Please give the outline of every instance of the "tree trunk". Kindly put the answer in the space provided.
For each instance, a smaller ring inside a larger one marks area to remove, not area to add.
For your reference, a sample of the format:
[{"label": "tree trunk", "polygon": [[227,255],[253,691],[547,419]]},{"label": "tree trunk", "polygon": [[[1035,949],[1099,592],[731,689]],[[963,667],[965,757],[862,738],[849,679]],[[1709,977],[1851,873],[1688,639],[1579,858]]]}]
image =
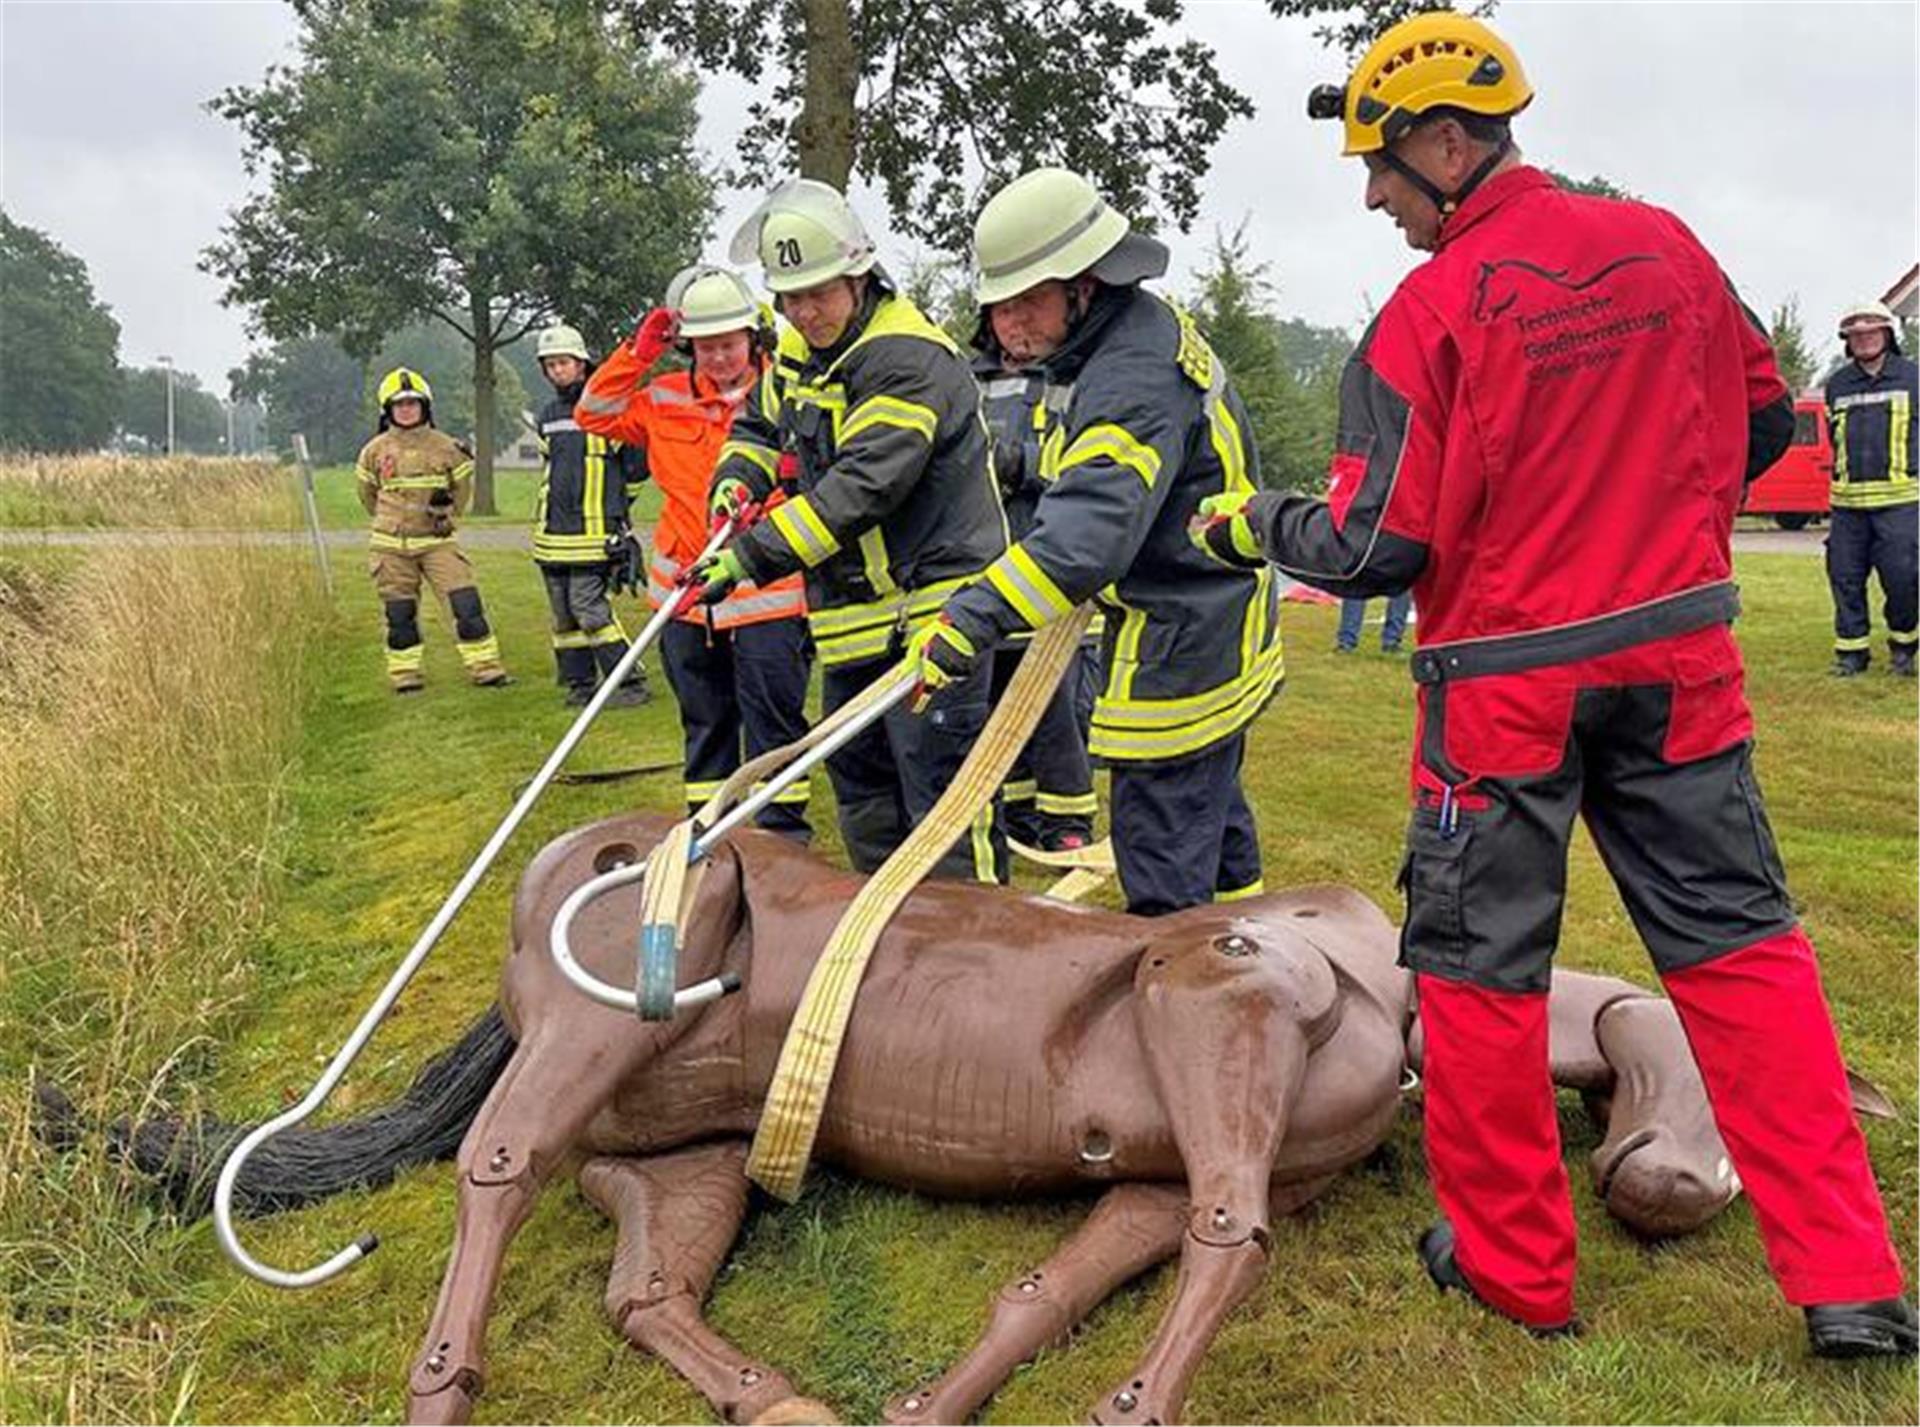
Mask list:
[{"label": "tree trunk", "polygon": [[824,181],[845,192],[855,153],[855,105],[860,70],[851,32],[851,0],[805,0],[805,71],[802,109],[795,125],[800,176]]},{"label": "tree trunk", "polygon": [[491,301],[485,295],[475,292],[470,302],[473,337],[474,453],[474,498],[470,513],[479,516],[497,515],[494,484],[495,404]]}]

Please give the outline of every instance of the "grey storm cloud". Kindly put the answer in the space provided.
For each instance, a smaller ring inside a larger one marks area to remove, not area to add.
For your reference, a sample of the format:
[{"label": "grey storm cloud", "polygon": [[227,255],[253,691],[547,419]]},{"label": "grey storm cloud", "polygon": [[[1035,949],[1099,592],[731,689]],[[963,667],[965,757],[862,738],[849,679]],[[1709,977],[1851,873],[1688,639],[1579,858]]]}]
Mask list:
[{"label": "grey storm cloud", "polygon": [[[1563,4],[1506,0],[1493,19],[1520,50],[1539,96],[1517,130],[1528,157],[1582,177],[1595,173],[1678,213],[1704,239],[1756,310],[1797,294],[1814,339],[1831,347],[1832,314],[1858,297],[1877,295],[1915,260],[1914,7],[1909,4]],[[6,0],[0,7],[3,150],[0,197],[15,219],[45,230],[84,259],[123,326],[123,360],[142,365],[165,351],[217,391],[248,350],[243,314],[220,308],[218,285],[194,266],[245,189],[237,133],[201,106],[223,87],[257,81],[269,64],[290,58],[298,23],[277,0],[177,3],[166,0]],[[1363,212],[1359,164],[1339,159],[1337,133],[1304,117],[1304,91],[1343,69],[1301,23],[1276,21],[1258,0],[1198,0],[1188,6],[1186,29],[1215,46],[1225,73],[1257,102],[1257,118],[1235,126],[1218,146],[1200,222],[1177,246],[1173,285],[1186,287],[1218,231],[1245,225],[1255,256],[1269,263],[1287,311],[1324,324],[1354,326],[1382,301],[1414,261],[1388,220]],[[716,76],[703,107],[702,144],[716,160],[730,159],[750,94],[739,81]],[[753,205],[752,194],[725,194],[714,250]],[[876,197],[855,196],[888,244]]]}]

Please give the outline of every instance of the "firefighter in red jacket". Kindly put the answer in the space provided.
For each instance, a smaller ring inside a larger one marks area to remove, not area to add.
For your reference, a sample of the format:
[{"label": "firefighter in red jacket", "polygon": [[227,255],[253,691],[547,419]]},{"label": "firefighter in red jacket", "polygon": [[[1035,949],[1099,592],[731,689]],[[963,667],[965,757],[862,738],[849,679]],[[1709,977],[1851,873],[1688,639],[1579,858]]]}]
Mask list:
[{"label": "firefighter in red jacket", "polygon": [[1912,1355],[1917,1336],[1808,938],[1798,924],[1751,766],[1752,719],[1743,694],[1729,536],[1744,484],[1776,459],[1792,434],[1792,408],[1766,339],[1708,253],[1675,217],[1649,206],[1566,193],[1513,152],[1507,121],[1533,97],[1513,50],[1481,22],[1441,10],[1396,25],[1366,54],[1342,90],[1316,90],[1309,113],[1345,121],[1346,153],[1366,159],[1368,208],[1385,209],[1429,260],[1409,275],[1363,337],[1345,373],[1328,498],[1245,492],[1210,499],[1191,534],[1230,564],[1261,559],[1334,594],[1369,597],[1413,588],[1422,614],[1402,958],[1416,973],[1425,1047],[1425,1133],[1431,1176],[1445,1219],[1421,1237],[1421,1256],[1432,1278],[1546,1334],[1574,1327],[1575,1232],[1548,1068],[1547,978],[1559,930],[1572,822],[1583,816],[1682,1019],[1736,1172],[1750,1197],[1780,1289],[1805,1312],[1813,1351],[1827,1356]]}]

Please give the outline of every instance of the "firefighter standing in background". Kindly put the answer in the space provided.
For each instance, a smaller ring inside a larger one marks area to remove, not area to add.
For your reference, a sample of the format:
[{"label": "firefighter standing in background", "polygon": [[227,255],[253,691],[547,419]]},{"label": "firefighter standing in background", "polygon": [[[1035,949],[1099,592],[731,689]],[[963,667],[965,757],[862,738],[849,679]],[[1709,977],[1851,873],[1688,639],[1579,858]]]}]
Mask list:
[{"label": "firefighter standing in background", "polygon": [[1063,169],[1042,168],[1012,181],[986,204],[975,225],[976,296],[1000,345],[1038,365],[1046,386],[1038,407],[1040,496],[1031,527],[978,581],[953,596],[915,642],[929,684],[965,675],[1006,636],[1045,625],[1097,594],[1107,613],[1104,687],[1093,712],[1089,750],[1110,767],[1112,841],[1128,910],[1150,916],[1261,891],[1260,846],[1240,780],[1246,728],[1271,698],[1283,675],[1276,583],[1269,570],[1227,570],[1191,546],[1185,528],[1204,497],[1258,486],[1258,456],[1246,437],[1247,415],[1223,365],[1188,316],[1139,284],[1167,269],[1167,249],[1131,228],[1086,179]]},{"label": "firefighter standing in background", "polygon": [[1290,574],[1343,597],[1416,590],[1420,644],[1402,960],[1415,971],[1425,1048],[1425,1143],[1443,1219],[1419,1243],[1429,1275],[1543,1334],[1572,1329],[1576,1234],[1548,1065],[1550,962],[1558,940],[1573,819],[1583,816],[1679,1013],[1779,1287],[1805,1314],[1812,1350],[1825,1356],[1912,1355],[1917,1335],[1809,941],[1798,923],[1755,779],[1735,615],[1729,535],[1745,484],[1779,457],[1793,433],[1792,407],[1765,336],[1708,253],[1676,218],[1649,205],[1570,194],[1514,153],[1508,122],[1533,96],[1514,51],[1483,23],[1441,10],[1393,26],[1362,59],[1343,89],[1317,89],[1308,112],[1345,121],[1345,153],[1365,158],[1367,207],[1387,210],[1415,248],[1432,252],[1382,308],[1345,368],[1328,498],[1268,492],[1210,502],[1193,535],[1221,559],[1245,565],[1264,552]]},{"label": "firefighter standing in background", "polygon": [[[707,543],[709,491],[716,463],[741,404],[772,358],[774,326],[739,276],[723,268],[697,265],[681,271],[669,286],[664,306],[649,314],[631,342],[613,352],[589,380],[575,410],[581,427],[643,448],[664,504],[654,535],[647,579],[650,602],[656,610],[675,595],[675,582]],[[747,758],[794,741],[808,731],[804,708],[812,660],[802,580],[798,574],[743,590],[677,617],[662,634],[662,663],[679,705],[685,738],[685,796],[690,810],[699,808]],[[760,826],[806,839],[808,784],[803,778],[758,815]],[[691,366],[647,381],[647,373],[675,342]]]},{"label": "firefighter standing in background", "polygon": [[[978,575],[1006,546],[1006,524],[992,476],[977,387],[955,342],[899,292],[877,261],[872,242],[838,190],[803,178],[776,188],[733,240],[736,263],[758,258],[790,328],[735,421],[714,479],[715,504],[764,499],[782,478],[782,452],[794,457],[796,493],[696,571],[713,598],[745,580],[762,587],[796,570],[806,571],[809,620],[822,668],[823,705],[830,713],[886,673],[951,592]],[[935,694],[924,717],[897,707],[829,758],[841,829],[853,866],[867,873],[879,867],[946,790],[988,717],[990,671],[983,665]],[[935,867],[935,876],[1003,880],[1006,854],[995,798]]]},{"label": "firefighter standing in background", "polygon": [[[1046,851],[1069,851],[1090,845],[1097,806],[1087,739],[1093,700],[1082,698],[1085,663],[1098,656],[1092,633],[1062,680],[1003,785],[1004,814],[1010,839]],[[1040,425],[1046,384],[1043,372],[1005,349],[988,321],[974,340],[979,354],[972,365],[981,387],[983,412],[993,439],[994,468],[1013,537],[1025,537],[1033,523],[1035,508],[1045,487],[1040,476]],[[993,654],[992,687],[996,705],[1017,670],[1032,632],[1016,631]]]},{"label": "firefighter standing in background", "polygon": [[1866,301],[1842,317],[1839,332],[1851,360],[1828,379],[1825,390],[1834,454],[1827,567],[1835,608],[1835,676],[1847,677],[1865,672],[1871,661],[1868,575],[1877,570],[1883,593],[1892,674],[1914,678],[1916,649],[1920,647],[1920,483],[1916,483],[1916,459],[1920,457],[1920,366],[1899,351],[1892,312],[1883,303]]},{"label": "firefighter standing in background", "polygon": [[408,693],[424,688],[418,599],[423,578],[444,601],[455,627],[458,653],[474,685],[497,688],[511,682],[490,629],[468,559],[455,542],[455,520],[471,502],[473,466],[469,449],[432,425],[432,392],[424,377],[408,368],[396,368],[383,377],[376,392],[381,410],[379,433],[362,448],[356,463],[358,496],[372,518],[370,570],[385,613],[388,674],[395,693]]},{"label": "firefighter standing in background", "polygon": [[[619,567],[629,526],[631,487],[647,478],[637,447],[576,423],[573,410],[593,369],[584,340],[575,328],[558,324],[541,332],[536,349],[540,367],[556,393],[538,414],[539,438],[544,468],[532,537],[533,555],[540,568],[552,615],[552,640],[557,673],[568,706],[579,707],[589,703],[598,684],[624,659],[629,643],[610,599],[619,587]],[[637,664],[608,702],[623,706],[643,705],[650,696],[643,669]]]}]

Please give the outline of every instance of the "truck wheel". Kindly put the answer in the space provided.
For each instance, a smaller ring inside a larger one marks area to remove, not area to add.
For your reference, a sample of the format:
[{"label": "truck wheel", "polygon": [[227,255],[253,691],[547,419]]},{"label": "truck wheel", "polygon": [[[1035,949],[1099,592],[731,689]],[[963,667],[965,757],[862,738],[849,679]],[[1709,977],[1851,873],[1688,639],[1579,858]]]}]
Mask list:
[{"label": "truck wheel", "polygon": [[1792,513],[1778,513],[1773,517],[1779,528],[1789,531],[1797,531],[1806,527],[1812,519],[1810,513],[1800,512]]}]

